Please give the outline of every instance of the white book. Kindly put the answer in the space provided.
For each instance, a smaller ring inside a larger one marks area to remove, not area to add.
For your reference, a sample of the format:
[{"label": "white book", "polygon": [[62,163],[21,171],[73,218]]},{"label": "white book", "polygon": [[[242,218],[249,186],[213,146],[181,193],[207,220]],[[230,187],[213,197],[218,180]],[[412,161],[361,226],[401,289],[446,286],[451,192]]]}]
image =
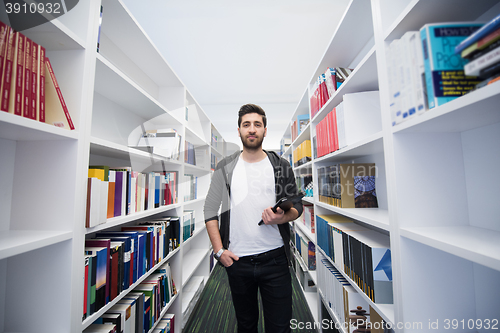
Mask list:
[{"label": "white book", "polygon": [[134,318],[134,322],[132,322],[131,318],[132,306],[129,304],[118,303],[113,306],[106,312],[111,313],[117,313],[121,314],[121,325],[123,333],[135,333],[135,315]]},{"label": "white book", "polygon": [[425,84],[425,69],[424,65],[422,44],[420,39],[420,35],[418,31],[415,31],[409,39],[410,43],[411,67],[413,71],[412,77],[413,79],[413,89],[415,96],[416,113],[421,114],[427,110],[427,105],[426,107],[427,100]]},{"label": "white book", "polygon": [[391,62],[386,65],[391,67],[390,73],[391,73],[392,90],[391,92],[393,99],[392,117],[390,118],[394,119],[395,124],[399,124],[403,121],[401,105],[401,97],[399,77],[398,73],[399,53],[399,39],[395,39],[390,43],[389,50]]},{"label": "white book", "polygon": [[89,204],[88,210],[89,210],[87,219],[86,223],[87,227],[93,227],[106,222],[106,219],[102,220],[101,211],[101,201],[102,187],[105,186],[107,187],[107,183],[102,181],[97,178],[93,177],[89,178],[88,197],[88,206]]},{"label": "white book", "polygon": [[130,306],[130,317],[125,321],[129,324],[130,332],[131,333],[136,333],[136,303],[135,299],[122,299],[116,304],[119,305],[126,305]]},{"label": "white book", "polygon": [[412,60],[412,56],[410,43],[410,39],[415,37],[415,31],[408,31],[401,37],[400,41],[401,45],[402,59],[401,63],[403,71],[403,84],[404,92],[403,96],[404,100],[403,104],[405,108],[403,110],[403,118],[406,120],[415,116],[416,116],[416,99],[414,87],[414,71],[412,67],[416,67],[416,60]]}]

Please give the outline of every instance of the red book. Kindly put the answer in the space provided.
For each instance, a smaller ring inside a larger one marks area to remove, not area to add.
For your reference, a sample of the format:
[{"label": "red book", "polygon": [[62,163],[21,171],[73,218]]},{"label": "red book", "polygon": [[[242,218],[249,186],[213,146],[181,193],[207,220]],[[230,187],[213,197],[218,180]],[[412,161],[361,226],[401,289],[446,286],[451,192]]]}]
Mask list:
[{"label": "red book", "polygon": [[332,112],[333,130],[334,139],[335,145],[335,151],[340,149],[339,148],[338,133],[338,129],[336,113],[336,108],[333,108]]},{"label": "red book", "polygon": [[32,103],[31,104],[32,76],[32,50],[33,44],[30,38],[25,38],[24,66],[23,96],[23,116],[31,119],[35,118],[31,107]]},{"label": "red book", "polygon": [[15,45],[14,44],[15,31],[11,28],[7,27],[6,33],[5,46],[5,62],[3,67],[2,76],[1,101],[1,110],[9,113],[9,108],[10,92],[12,77]]},{"label": "red book", "polygon": [[10,95],[8,112],[21,116],[23,115],[23,89],[24,67],[24,63],[25,59],[24,55],[25,47],[25,36],[19,32],[15,32],[14,41],[14,49],[13,66]]},{"label": "red book", "polygon": [[32,42],[32,54],[31,58],[32,62],[31,71],[32,75],[31,82],[31,98],[30,102],[32,113],[31,118],[35,120],[39,120],[38,101],[38,96],[37,98],[38,90],[38,70],[39,62],[38,58],[39,46],[34,42]]},{"label": "red book", "polygon": [[62,94],[61,90],[54,73],[53,68],[48,57],[45,57],[45,64],[46,75],[45,86],[45,122],[58,127],[74,130],[75,128]]},{"label": "red book", "polygon": [[38,45],[38,83],[37,100],[38,106],[37,104],[38,114],[38,120],[45,123],[45,65],[45,49],[42,45]]},{"label": "red book", "polygon": [[6,47],[8,43],[8,38],[10,27],[8,26],[4,23],[0,21],[0,92],[3,91],[1,87],[3,83],[3,78],[5,58],[7,47]]}]

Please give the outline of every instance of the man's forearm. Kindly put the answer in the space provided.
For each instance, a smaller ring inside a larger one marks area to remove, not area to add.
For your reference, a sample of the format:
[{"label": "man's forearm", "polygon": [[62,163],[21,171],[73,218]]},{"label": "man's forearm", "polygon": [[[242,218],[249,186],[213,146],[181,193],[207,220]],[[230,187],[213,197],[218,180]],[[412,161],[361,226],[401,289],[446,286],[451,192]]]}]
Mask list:
[{"label": "man's forearm", "polygon": [[206,222],[206,226],[208,234],[209,237],[211,242],[213,251],[216,253],[223,247],[222,242],[220,235],[219,228],[218,220],[211,220]]}]

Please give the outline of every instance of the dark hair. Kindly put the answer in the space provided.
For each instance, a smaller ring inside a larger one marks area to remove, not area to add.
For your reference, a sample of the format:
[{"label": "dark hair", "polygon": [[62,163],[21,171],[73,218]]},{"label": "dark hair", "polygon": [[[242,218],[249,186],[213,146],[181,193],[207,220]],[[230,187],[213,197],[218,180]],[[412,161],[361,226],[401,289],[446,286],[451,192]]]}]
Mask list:
[{"label": "dark hair", "polygon": [[253,104],[247,104],[242,106],[241,106],[239,111],[238,114],[238,127],[240,127],[242,121],[242,117],[247,114],[252,113],[256,113],[262,116],[263,123],[265,128],[267,125],[267,120],[265,112],[260,106]]}]

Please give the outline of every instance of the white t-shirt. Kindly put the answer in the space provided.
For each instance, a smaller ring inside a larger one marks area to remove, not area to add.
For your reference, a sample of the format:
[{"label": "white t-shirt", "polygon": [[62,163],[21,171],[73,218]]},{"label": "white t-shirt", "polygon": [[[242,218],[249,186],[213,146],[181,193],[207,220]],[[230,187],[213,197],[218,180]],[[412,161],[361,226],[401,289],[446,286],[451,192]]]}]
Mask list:
[{"label": "white t-shirt", "polygon": [[262,218],[262,212],[267,208],[274,205],[276,200],[275,191],[275,184],[273,167],[268,157],[256,163],[249,163],[239,158],[233,172],[231,183],[230,239],[229,250],[239,256],[244,256],[256,254],[264,252],[281,247],[284,244],[277,225],[263,225],[259,226],[258,223]]}]

